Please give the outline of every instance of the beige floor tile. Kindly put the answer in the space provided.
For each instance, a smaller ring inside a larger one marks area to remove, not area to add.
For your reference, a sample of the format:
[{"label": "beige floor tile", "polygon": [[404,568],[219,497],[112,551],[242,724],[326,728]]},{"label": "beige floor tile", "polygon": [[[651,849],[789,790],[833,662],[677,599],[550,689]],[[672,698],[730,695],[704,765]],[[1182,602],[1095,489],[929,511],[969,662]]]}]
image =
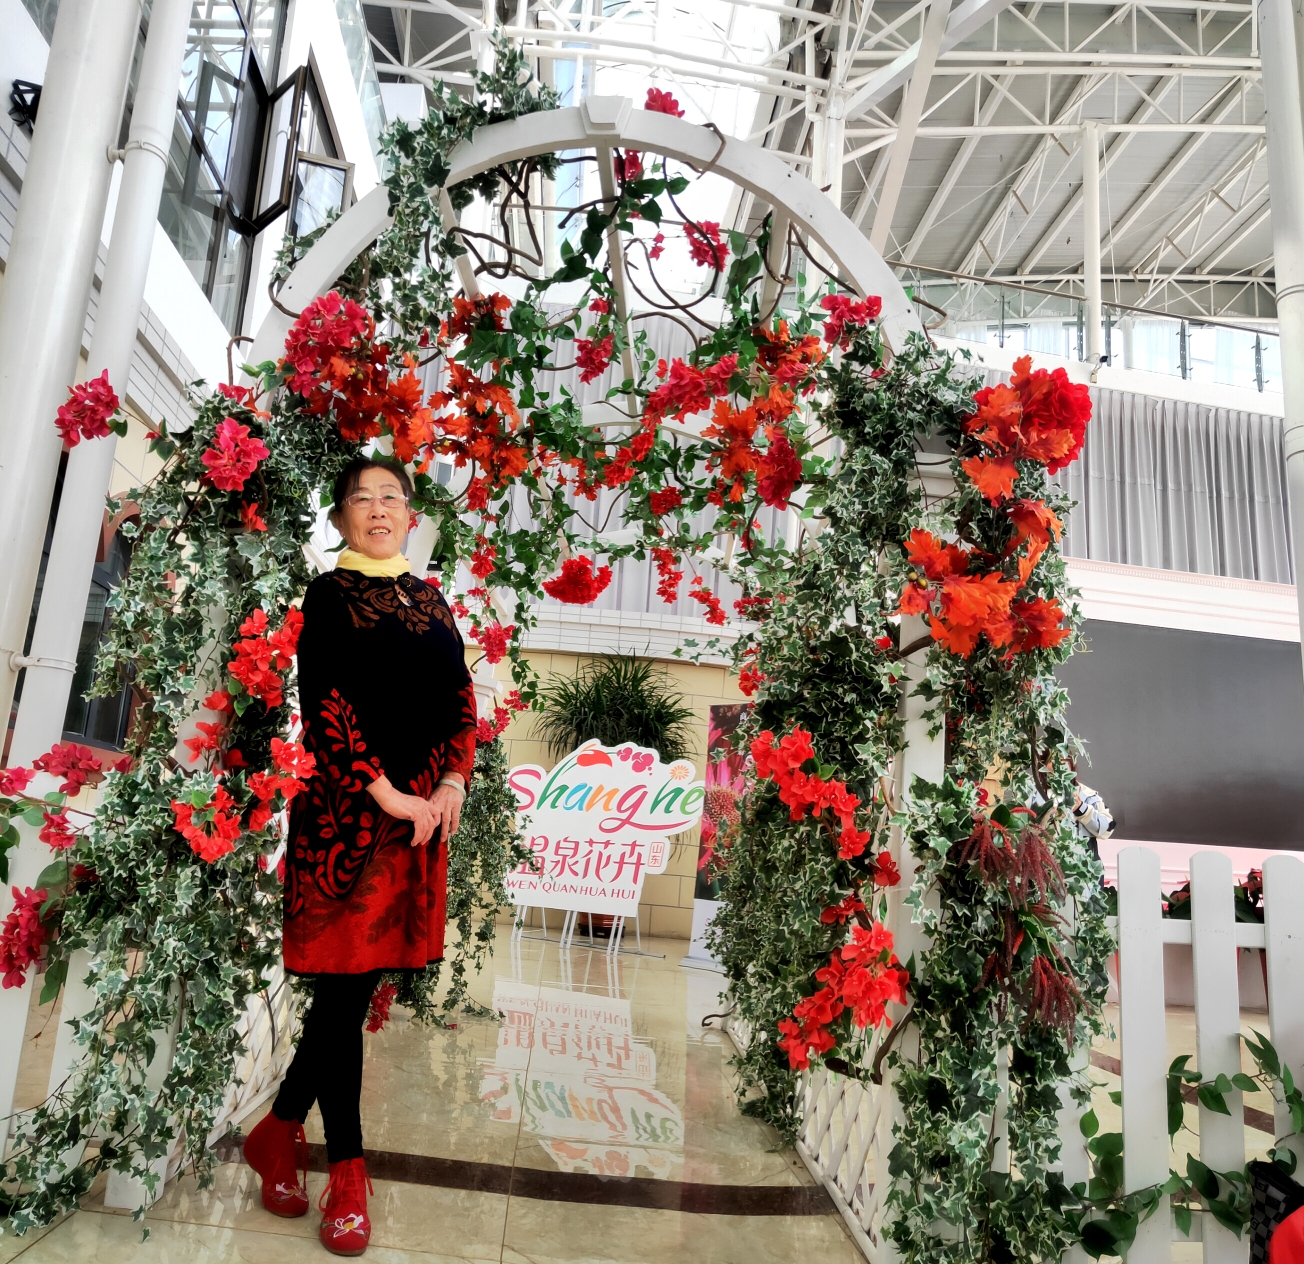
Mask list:
[{"label": "beige floor tile", "polygon": [[783,1217],[745,1217],[684,1214],[668,1211],[574,1205],[513,1198],[509,1212],[502,1264],[679,1264],[686,1259],[714,1264],[789,1264],[802,1260],[819,1260],[821,1264],[863,1264],[863,1259],[836,1216]]},{"label": "beige floor tile", "polygon": [[[149,1237],[142,1242],[142,1225],[124,1217],[83,1211],[52,1231],[19,1258],[27,1264],[213,1264],[319,1264],[329,1257],[314,1236],[303,1237],[169,1221],[149,1221]],[[373,1242],[365,1258],[372,1264],[488,1264],[499,1260],[498,1248],[484,1255],[458,1253],[448,1235],[432,1233],[425,1250],[397,1249]]]}]

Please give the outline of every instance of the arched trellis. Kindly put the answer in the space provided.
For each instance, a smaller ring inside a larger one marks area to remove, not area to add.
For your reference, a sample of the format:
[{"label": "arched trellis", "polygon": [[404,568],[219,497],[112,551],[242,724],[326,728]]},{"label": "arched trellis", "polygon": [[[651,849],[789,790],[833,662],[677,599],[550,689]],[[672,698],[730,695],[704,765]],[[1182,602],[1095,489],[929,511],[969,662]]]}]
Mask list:
[{"label": "arched trellis", "polygon": [[[787,236],[786,224],[824,251],[828,262],[860,296],[877,295],[881,300],[880,328],[888,348],[897,352],[922,325],[894,272],[851,220],[811,182],[773,154],[754,145],[663,113],[635,109],[627,97],[591,97],[576,107],[533,114],[482,128],[453,152],[447,185],[451,187],[499,165],[549,153],[595,148],[610,171],[610,152],[617,147],[665,156],[720,175],[753,194],[775,211],[777,235]],[[866,1256],[872,1259],[884,1250],[882,1197],[888,1183],[880,1179],[877,1199],[867,1178],[876,1158],[892,1149],[892,1130],[899,1118],[889,1075],[886,1087],[846,1102],[831,1099],[823,1079],[811,1082],[803,1098],[809,1118],[797,1145],[813,1174],[826,1185]],[[254,364],[278,357],[295,313],[324,293],[390,225],[388,190],[380,185],[331,226],[292,271],[274,308],[259,327],[250,358]],[[941,779],[944,761],[941,739],[933,732],[922,700],[906,691],[904,747],[898,762],[898,790],[903,796],[915,775],[934,781]],[[906,843],[897,843],[905,878],[888,920],[903,950],[918,951],[927,946],[902,899],[915,866]],[[406,550],[416,572],[424,573],[434,532],[418,529]],[[836,1158],[827,1163],[828,1127],[834,1113],[845,1116]],[[923,674],[923,651],[906,659],[905,678],[912,683]],[[859,1155],[842,1156],[855,1130]],[[906,626],[918,634],[918,619],[909,619]]]},{"label": "arched trellis", "polygon": [[[723,176],[755,195],[820,246],[862,297],[873,293],[882,299],[881,328],[889,347],[899,349],[909,333],[922,328],[908,297],[890,267],[851,220],[813,184],[772,153],[749,143],[662,113],[636,109],[627,97],[590,97],[579,106],[534,114],[482,128],[453,152],[448,187],[502,164],[549,153],[588,148],[630,148],[669,157]],[[329,290],[341,274],[390,225],[388,190],[379,185],[330,226],[294,269],[281,292],[279,301],[287,311],[296,311]],[[259,326],[251,354],[252,364],[278,358],[293,318],[275,307]]]}]

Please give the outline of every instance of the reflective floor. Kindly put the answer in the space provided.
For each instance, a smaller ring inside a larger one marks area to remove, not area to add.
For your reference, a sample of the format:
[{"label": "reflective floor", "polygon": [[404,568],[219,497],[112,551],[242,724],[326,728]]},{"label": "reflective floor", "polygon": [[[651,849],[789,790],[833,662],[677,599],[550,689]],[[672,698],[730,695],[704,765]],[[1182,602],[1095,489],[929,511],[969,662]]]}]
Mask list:
[{"label": "reflective floor", "polygon": [[[513,944],[504,929],[489,967],[473,982],[476,999],[503,1012],[504,1020],[461,1017],[453,1031],[417,1027],[398,1012],[383,1032],[368,1036],[362,1102],[365,1144],[377,1157],[370,1259],[380,1264],[443,1260],[554,1264],[653,1264],[690,1259],[723,1264],[759,1264],[816,1257],[824,1264],[857,1264],[861,1259],[837,1216],[793,1152],[776,1149],[776,1134],[740,1114],[732,1096],[728,1039],[701,1019],[719,1009],[720,975],[679,966],[687,945],[679,940],[645,940],[645,955],[609,959],[604,951],[527,939]],[[199,1192],[192,1177],[178,1181],[140,1222],[105,1208],[93,1191],[82,1211],[39,1236],[0,1239],[0,1261],[186,1262],[323,1260],[315,1214],[287,1222],[261,1209],[256,1176],[237,1160],[221,1164],[214,1188]],[[316,1111],[306,1125],[310,1141],[323,1140]],[[308,1186],[314,1202],[326,1178],[313,1173]]]}]

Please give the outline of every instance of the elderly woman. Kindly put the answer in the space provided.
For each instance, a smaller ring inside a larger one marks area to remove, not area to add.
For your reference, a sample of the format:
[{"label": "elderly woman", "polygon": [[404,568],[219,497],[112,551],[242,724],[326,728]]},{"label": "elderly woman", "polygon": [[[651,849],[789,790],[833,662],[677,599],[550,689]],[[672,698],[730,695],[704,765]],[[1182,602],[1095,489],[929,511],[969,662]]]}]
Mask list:
[{"label": "elderly woman", "polygon": [[348,542],[333,571],[318,576],[306,589],[299,652],[299,699],[306,745],[317,765],[307,791],[293,801],[285,876],[283,949],[286,969],[312,979],[312,998],[296,1053],[270,1113],[251,1131],[244,1156],[262,1178],[262,1205],[279,1216],[302,1216],[309,1208],[299,1170],[304,1121],[315,1100],[321,1108],[330,1170],[319,1237],[328,1250],[340,1255],[361,1255],[370,1240],[361,1126],[362,1029],[381,971],[421,969],[443,957],[448,841],[456,830],[474,759],[476,708],[460,635],[439,590],[413,577],[400,549],[409,528],[412,485],[403,467],[385,460],[358,457],[336,479],[331,520]]}]

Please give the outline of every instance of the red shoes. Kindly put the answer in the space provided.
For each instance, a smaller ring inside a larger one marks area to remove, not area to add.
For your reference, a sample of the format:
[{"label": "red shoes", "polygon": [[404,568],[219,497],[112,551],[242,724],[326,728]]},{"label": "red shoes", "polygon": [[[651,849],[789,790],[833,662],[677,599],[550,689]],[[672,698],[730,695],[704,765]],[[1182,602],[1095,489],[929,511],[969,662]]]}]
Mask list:
[{"label": "red shoes", "polygon": [[364,1254],[369,1241],[371,1225],[367,1213],[367,1193],[374,1193],[362,1157],[330,1164],[329,1183],[319,1203],[324,1215],[319,1232],[320,1240],[329,1252],[342,1256],[358,1256]]},{"label": "red shoes", "polygon": [[282,1121],[270,1111],[251,1132],[244,1145],[244,1159],[262,1178],[262,1205],[274,1214],[284,1217],[298,1217],[307,1213],[309,1205],[306,1189],[307,1145],[302,1124],[298,1121]]}]

